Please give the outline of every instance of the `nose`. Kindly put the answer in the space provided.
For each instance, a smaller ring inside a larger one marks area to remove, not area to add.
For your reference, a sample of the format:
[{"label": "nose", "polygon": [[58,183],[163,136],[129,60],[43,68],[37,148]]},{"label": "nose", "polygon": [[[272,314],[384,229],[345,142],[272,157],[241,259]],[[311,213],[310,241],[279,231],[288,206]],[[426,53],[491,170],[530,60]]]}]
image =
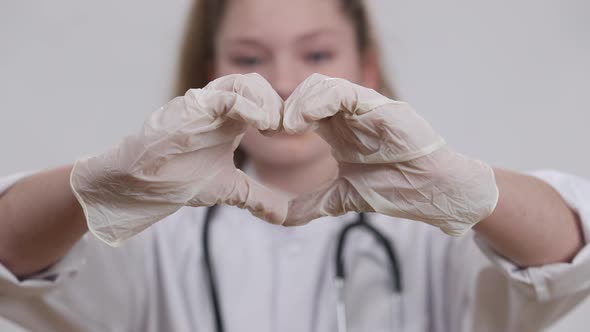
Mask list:
[{"label": "nose", "polygon": [[301,77],[304,71],[303,68],[299,69],[297,68],[296,61],[291,61],[286,58],[279,59],[278,58],[275,62],[272,69],[267,78],[275,90],[283,100],[286,100],[293,92],[299,84],[306,77]]}]

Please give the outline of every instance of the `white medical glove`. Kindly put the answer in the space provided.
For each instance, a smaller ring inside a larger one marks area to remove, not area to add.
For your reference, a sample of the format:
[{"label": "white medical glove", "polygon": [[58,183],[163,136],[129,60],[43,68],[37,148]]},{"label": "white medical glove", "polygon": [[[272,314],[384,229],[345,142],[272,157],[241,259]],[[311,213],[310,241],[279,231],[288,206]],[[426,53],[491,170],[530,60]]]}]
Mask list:
[{"label": "white medical glove", "polygon": [[263,131],[277,130],[280,126],[283,101],[264,78],[257,74],[225,76],[212,82],[202,89],[189,90],[183,97],[177,97],[149,116],[138,134],[124,138],[117,146],[103,154],[77,161],[71,174],[71,186],[84,211],[90,231],[109,245],[118,246],[121,242],[176,211],[183,206],[209,206],[222,203],[248,209],[253,214],[269,222],[280,224],[284,221],[288,207],[288,200],[252,180],[234,166],[233,153],[248,125]]},{"label": "white medical glove", "polygon": [[466,157],[451,150],[429,124],[407,104],[389,99],[370,89],[365,88],[342,79],[336,79],[314,74],[302,83],[285,103],[283,126],[288,133],[297,134],[313,129],[331,145],[333,154],[339,164],[339,175],[330,185],[316,192],[301,195],[290,203],[289,211],[285,225],[300,225],[322,216],[343,214],[348,211],[375,212],[391,216],[421,221],[436,226],[449,235],[462,235],[478,222],[490,215],[497,203],[498,192],[493,171],[487,164]]}]

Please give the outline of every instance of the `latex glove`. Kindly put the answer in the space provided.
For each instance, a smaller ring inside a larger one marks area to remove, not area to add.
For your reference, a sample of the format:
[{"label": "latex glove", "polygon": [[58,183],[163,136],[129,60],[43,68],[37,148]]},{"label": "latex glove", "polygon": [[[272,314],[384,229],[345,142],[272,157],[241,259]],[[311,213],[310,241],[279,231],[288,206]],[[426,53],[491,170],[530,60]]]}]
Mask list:
[{"label": "latex glove", "polygon": [[140,133],[125,138],[114,148],[101,155],[77,161],[71,174],[71,186],[84,211],[90,230],[99,238],[110,245],[117,246],[123,241],[186,205],[193,206],[210,206],[220,203],[238,206],[269,222],[280,224],[284,221],[288,207],[288,200],[255,182],[234,166],[233,153],[249,124],[260,130],[277,130],[280,126],[283,101],[266,80],[256,74],[228,76],[215,80],[202,89],[189,90],[183,97],[177,97],[148,117]]},{"label": "latex glove", "polygon": [[290,203],[289,212],[285,225],[300,225],[322,216],[343,214],[348,211],[375,212],[391,216],[422,221],[435,226],[450,235],[462,235],[475,224],[491,214],[497,202],[498,192],[492,168],[482,162],[468,158],[451,150],[429,124],[407,104],[389,99],[372,90],[354,84],[342,79],[334,79],[315,74],[302,83],[285,103],[283,126],[288,133],[293,134],[314,130],[332,146],[334,156],[339,163],[339,174],[337,179],[327,187],[312,193],[301,195]]}]

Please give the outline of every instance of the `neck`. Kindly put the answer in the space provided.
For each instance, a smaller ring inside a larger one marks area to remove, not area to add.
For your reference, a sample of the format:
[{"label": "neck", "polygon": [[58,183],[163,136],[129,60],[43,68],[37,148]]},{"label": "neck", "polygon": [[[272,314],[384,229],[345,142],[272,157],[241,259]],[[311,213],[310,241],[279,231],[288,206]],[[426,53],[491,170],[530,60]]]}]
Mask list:
[{"label": "neck", "polygon": [[313,191],[335,179],[338,172],[338,166],[336,161],[329,153],[326,156],[310,162],[289,166],[284,166],[278,167],[274,165],[252,160],[254,168],[261,182],[268,186],[288,193],[299,194]]}]

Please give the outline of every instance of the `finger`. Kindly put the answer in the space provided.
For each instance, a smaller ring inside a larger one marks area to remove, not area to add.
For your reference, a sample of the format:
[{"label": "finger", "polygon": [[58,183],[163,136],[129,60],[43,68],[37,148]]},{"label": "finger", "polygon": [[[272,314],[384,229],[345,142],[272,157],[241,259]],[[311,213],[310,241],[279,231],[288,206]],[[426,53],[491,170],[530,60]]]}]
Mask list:
[{"label": "finger", "polygon": [[257,217],[273,224],[283,224],[287,215],[288,209],[288,198],[285,196],[272,191],[266,187],[258,183],[239,170],[236,171],[231,184],[227,188],[228,190],[223,201],[226,204],[248,209],[253,215]]},{"label": "finger", "polygon": [[335,157],[339,161],[370,163],[397,162],[411,160],[430,153],[444,145],[444,141],[425,120],[416,113],[407,103],[391,100],[373,90],[352,83],[342,79],[330,78],[319,75],[311,75],[285,103],[283,126],[288,133],[297,134],[313,128],[331,146]]},{"label": "finger", "polygon": [[276,130],[280,127],[281,121],[280,109],[274,108],[259,104],[237,93],[218,90],[195,89],[187,91],[187,106],[190,111],[194,112],[197,116],[205,114],[213,127],[218,126],[225,120],[230,119],[246,124],[250,125],[260,130]]},{"label": "finger", "polygon": [[343,111],[350,115],[360,115],[370,111],[380,106],[399,103],[385,97],[373,90],[352,83],[343,79],[335,78],[331,78],[317,74],[313,74],[298,87],[285,103],[283,125],[286,131],[291,134],[301,133],[311,129],[315,129],[318,125],[318,121],[331,117],[339,112]]},{"label": "finger", "polygon": [[139,136],[140,144],[146,144],[145,150],[163,152],[155,148],[166,149],[166,155],[195,151],[229,144],[235,148],[249,125],[264,130],[277,127],[281,117],[267,111],[245,98],[235,93],[220,91],[212,91],[200,89],[189,90],[185,96],[176,98],[148,117]]},{"label": "finger", "polygon": [[290,201],[287,217],[283,225],[288,226],[297,226],[306,224],[315,219],[326,216],[338,216],[350,211],[363,212],[372,212],[372,209],[347,180],[341,177],[325,188],[312,193],[301,195]]},{"label": "finger", "polygon": [[209,83],[204,89],[229,92],[235,93],[243,97],[252,102],[259,107],[267,111],[271,117],[269,128],[257,128],[263,130],[278,130],[281,125],[281,117],[283,106],[283,100],[274,89],[269,82],[265,80],[262,76],[256,73],[243,75],[237,74],[225,76],[217,79]]},{"label": "finger", "polygon": [[[195,134],[215,130],[228,118],[253,126],[261,130],[275,130],[279,128],[281,123],[281,104],[280,97],[275,96],[279,101],[272,97],[272,93],[268,94],[268,89],[260,89],[262,96],[265,92],[268,96],[256,101],[240,95],[238,87],[248,85],[239,83],[235,85],[238,92],[230,91],[229,84],[237,80],[226,79],[218,83],[226,86],[219,86],[221,90],[207,89],[189,89],[184,96],[175,98],[150,115],[146,120],[144,128],[144,134],[150,136],[156,133],[181,133],[185,132]],[[255,94],[251,91],[243,94],[250,95]],[[270,102],[265,102],[266,98]],[[245,75],[236,75],[241,77]]]},{"label": "finger", "polygon": [[[316,112],[323,111],[323,114],[305,114],[301,111],[305,109],[311,105],[305,99],[306,97],[310,97],[310,93],[315,86],[328,79],[328,77],[318,74],[312,74],[298,86],[288,99],[284,102],[283,127],[287,133],[292,134],[302,133],[309,130],[313,130],[318,127],[315,121],[332,115],[337,112],[330,108],[322,107],[319,105],[314,105],[317,110]],[[308,116],[308,118],[304,118],[304,116]]]}]

